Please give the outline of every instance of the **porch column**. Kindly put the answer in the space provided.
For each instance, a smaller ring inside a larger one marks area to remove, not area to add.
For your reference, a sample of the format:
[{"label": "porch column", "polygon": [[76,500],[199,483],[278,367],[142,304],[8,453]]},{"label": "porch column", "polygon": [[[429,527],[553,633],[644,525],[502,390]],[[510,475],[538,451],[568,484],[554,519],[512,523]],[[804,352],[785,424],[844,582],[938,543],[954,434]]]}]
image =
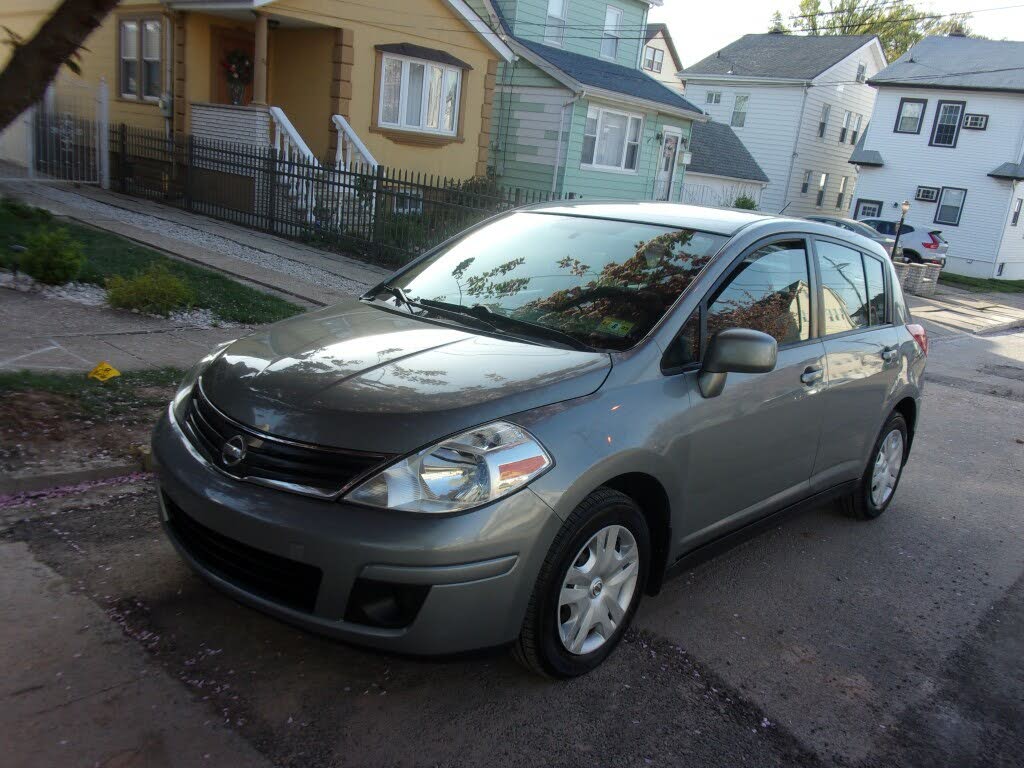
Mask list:
[{"label": "porch column", "polygon": [[268,45],[268,18],[265,14],[257,13],[255,27],[255,43],[253,79],[253,96],[252,103],[258,105],[267,105],[267,84],[268,80],[267,73]]}]

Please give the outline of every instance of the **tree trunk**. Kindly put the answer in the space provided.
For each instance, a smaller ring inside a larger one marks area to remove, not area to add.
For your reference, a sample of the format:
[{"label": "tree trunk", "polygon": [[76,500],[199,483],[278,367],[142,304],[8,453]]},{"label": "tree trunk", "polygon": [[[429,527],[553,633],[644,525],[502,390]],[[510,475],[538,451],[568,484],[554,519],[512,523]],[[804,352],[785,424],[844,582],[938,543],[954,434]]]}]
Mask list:
[{"label": "tree trunk", "polygon": [[53,14],[39,29],[33,38],[17,45],[6,67],[0,75],[0,130],[4,129],[24,110],[41,99],[62,65],[69,61],[92,31],[98,28],[110,11],[118,4],[118,0],[63,0]]}]

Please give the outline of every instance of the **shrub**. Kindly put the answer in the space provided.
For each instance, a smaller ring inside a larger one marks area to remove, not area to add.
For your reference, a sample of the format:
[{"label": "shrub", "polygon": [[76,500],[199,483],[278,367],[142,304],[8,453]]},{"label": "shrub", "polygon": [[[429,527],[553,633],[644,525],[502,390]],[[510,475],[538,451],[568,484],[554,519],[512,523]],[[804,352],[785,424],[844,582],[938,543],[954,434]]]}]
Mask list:
[{"label": "shrub", "polygon": [[0,207],[6,212],[21,219],[43,223],[50,221],[52,219],[52,215],[49,211],[31,206],[11,197],[3,197],[0,201]]},{"label": "shrub", "polygon": [[733,204],[733,208],[748,210],[758,210],[758,204],[754,199],[746,195],[740,195],[735,200]]},{"label": "shrub", "polygon": [[21,269],[40,282],[53,285],[59,285],[69,282],[77,277],[85,260],[82,245],[71,237],[64,228],[52,229],[40,227],[28,236],[26,250],[21,254],[20,261]]},{"label": "shrub", "polygon": [[143,272],[129,278],[115,276],[107,280],[108,302],[113,307],[125,309],[135,309],[143,312],[165,316],[176,309],[187,307],[192,299],[191,291],[182,279],[173,274],[165,265],[153,263]]}]

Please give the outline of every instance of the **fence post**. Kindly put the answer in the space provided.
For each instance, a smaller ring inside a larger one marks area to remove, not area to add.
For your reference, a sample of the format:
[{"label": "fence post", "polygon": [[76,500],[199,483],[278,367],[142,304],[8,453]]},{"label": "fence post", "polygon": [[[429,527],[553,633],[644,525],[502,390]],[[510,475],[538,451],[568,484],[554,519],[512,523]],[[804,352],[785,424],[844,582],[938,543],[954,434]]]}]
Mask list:
[{"label": "fence post", "polygon": [[127,155],[127,129],[125,123],[119,123],[119,130],[118,138],[119,154],[118,171],[119,181],[119,191],[123,194],[127,192],[127,170],[128,166]]},{"label": "fence post", "polygon": [[278,187],[277,174],[277,151],[275,147],[271,147],[268,151],[266,167],[266,182],[268,189],[268,199],[267,230],[272,234],[276,231],[276,224],[277,190]]},{"label": "fence post", "polygon": [[184,206],[186,211],[193,212],[193,186],[194,180],[193,176],[194,154],[194,137],[190,133],[186,138],[185,172]]},{"label": "fence post", "polygon": [[383,182],[385,178],[385,169],[381,164],[375,167],[375,178],[373,190],[373,203],[371,212],[370,233],[372,240],[377,243],[377,248],[378,256],[383,258],[384,254],[384,244],[378,239],[377,235],[378,229],[377,224],[381,209],[381,204],[383,197]]},{"label": "fence post", "polygon": [[105,78],[101,78],[97,91],[96,114],[96,129],[98,137],[98,148],[99,181],[102,189],[110,189],[108,110],[109,106],[109,95],[107,83]]}]

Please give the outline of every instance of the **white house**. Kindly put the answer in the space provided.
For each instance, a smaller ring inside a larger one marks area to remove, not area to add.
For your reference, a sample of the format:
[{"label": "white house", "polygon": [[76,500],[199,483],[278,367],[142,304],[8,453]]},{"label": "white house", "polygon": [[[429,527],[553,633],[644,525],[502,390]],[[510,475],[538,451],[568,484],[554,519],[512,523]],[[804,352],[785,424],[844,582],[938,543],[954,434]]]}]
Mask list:
[{"label": "white house", "polygon": [[848,161],[872,111],[876,91],[864,82],[886,67],[884,54],[876,36],[808,36],[768,33],[746,35],[682,72],[687,99],[703,108],[714,120],[730,125],[769,179],[759,205],[762,211],[798,215],[826,212],[835,213],[848,211],[857,178]]},{"label": "white house", "polygon": [[732,207],[740,196],[750,198],[761,208],[763,193],[769,179],[729,126],[723,123],[708,121],[693,124],[689,146],[691,157],[684,180],[682,201],[690,204],[723,207]]},{"label": "white house", "polygon": [[869,81],[880,89],[870,127],[850,159],[860,168],[860,179],[852,210],[856,218],[878,217],[898,221],[900,203],[906,199],[912,204],[907,217],[908,224],[940,231],[949,244],[946,269],[955,273],[988,278],[1024,279],[1024,223],[1021,212],[1024,192],[1024,42],[982,40],[963,37],[927,37]]},{"label": "white house", "polygon": [[678,74],[682,67],[681,61],[667,26],[662,23],[647,23],[644,43],[641,53],[640,67],[648,74],[674,90],[682,93],[682,81]]}]

